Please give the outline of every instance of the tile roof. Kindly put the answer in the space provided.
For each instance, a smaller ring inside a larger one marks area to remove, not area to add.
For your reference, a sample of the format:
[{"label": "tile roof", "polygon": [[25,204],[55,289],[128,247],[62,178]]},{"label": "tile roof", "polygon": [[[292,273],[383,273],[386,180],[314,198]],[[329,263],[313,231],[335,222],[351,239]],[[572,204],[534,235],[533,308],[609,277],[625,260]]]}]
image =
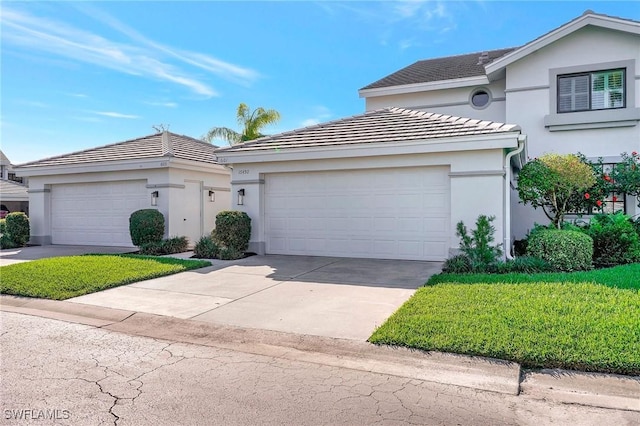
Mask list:
[{"label": "tile roof", "polygon": [[216,164],[214,153],[216,146],[187,136],[166,132],[163,138],[163,132],[139,138],[80,151],[18,165],[14,167],[24,168],[96,163],[125,160],[132,160],[165,157],[171,157],[207,163]]},{"label": "tile roof", "polygon": [[262,138],[229,147],[218,149],[217,153],[286,149],[377,143],[392,143],[454,137],[493,134],[520,131],[519,126],[413,110],[398,108],[385,108],[367,112],[363,114]]},{"label": "tile roof", "polygon": [[6,180],[0,180],[0,200],[10,201],[15,200],[28,200],[27,186],[12,181]]},{"label": "tile roof", "polygon": [[[430,82],[480,76],[485,76],[485,65],[517,49],[517,47],[481,52],[453,56],[423,60],[419,61],[362,88],[361,90]],[[487,54],[480,62],[480,58],[483,53]]]},{"label": "tile roof", "polygon": [[[548,36],[562,29],[570,26],[578,21],[582,20],[589,17],[611,19],[628,23],[636,25],[640,24],[640,21],[628,18],[624,18],[616,16],[598,13],[591,10],[587,9],[580,15],[564,24],[549,31],[537,37],[524,45],[517,48],[512,51],[517,51],[525,49],[530,46],[533,45]],[[507,52],[502,56],[506,56],[512,52]],[[501,59],[500,57],[495,59]]]},{"label": "tile roof", "polygon": [[[417,62],[364,87],[361,90],[389,87],[446,80],[480,76],[486,75],[484,66],[508,54],[531,44],[560,29],[569,25],[586,16],[615,19],[636,24],[640,21],[597,13],[587,9],[583,14],[560,26],[540,36],[523,46],[446,57],[423,60]],[[488,53],[487,57],[481,61],[478,60],[483,53]]]}]

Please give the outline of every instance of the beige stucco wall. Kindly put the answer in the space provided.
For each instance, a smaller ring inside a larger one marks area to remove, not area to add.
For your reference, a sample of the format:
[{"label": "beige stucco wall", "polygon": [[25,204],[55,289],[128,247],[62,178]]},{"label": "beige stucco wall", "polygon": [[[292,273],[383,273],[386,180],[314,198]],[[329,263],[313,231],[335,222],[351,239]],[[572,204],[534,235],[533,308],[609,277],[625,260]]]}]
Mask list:
[{"label": "beige stucco wall", "polygon": [[[94,172],[86,171],[77,173],[57,174],[30,177],[29,184],[30,217],[31,225],[31,242],[37,244],[51,244],[51,209],[50,190],[52,185],[71,183],[94,183],[131,180],[146,180],[148,208],[157,208],[165,217],[166,230],[164,237],[186,235],[188,228],[185,220],[185,212],[189,204],[202,204],[202,234],[208,234],[215,226],[215,215],[220,211],[230,209],[230,171],[220,166],[192,167],[197,170],[190,169],[188,165],[179,165],[175,167],[151,167],[141,165],[139,170],[114,170]],[[186,199],[184,195],[185,181],[199,182],[201,189],[201,201],[192,197]],[[156,207],[151,206],[151,194],[154,190],[159,192]],[[210,189],[215,191],[215,202],[210,202],[208,193]]]}]

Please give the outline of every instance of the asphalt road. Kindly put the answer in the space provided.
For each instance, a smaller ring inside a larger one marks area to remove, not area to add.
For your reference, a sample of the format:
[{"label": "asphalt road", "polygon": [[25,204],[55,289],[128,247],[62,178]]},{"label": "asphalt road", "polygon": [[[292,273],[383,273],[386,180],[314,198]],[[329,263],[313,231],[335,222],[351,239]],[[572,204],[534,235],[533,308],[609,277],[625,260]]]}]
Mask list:
[{"label": "asphalt road", "polygon": [[215,348],[128,335],[88,326],[5,312],[1,312],[0,424],[137,425],[371,425],[375,424],[466,425],[628,425],[640,423],[640,413],[563,404],[428,382],[331,366],[300,362]]}]

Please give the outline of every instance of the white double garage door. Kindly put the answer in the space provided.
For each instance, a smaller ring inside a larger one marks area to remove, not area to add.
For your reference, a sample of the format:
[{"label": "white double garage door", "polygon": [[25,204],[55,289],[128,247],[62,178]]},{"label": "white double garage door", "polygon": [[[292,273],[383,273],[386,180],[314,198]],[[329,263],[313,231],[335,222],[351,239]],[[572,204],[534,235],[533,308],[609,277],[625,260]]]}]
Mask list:
[{"label": "white double garage door", "polygon": [[412,167],[382,169],[267,174],[265,178],[265,240],[267,254],[307,255],[441,261],[447,258],[450,244],[450,180],[448,167]]},{"label": "white double garage door", "polygon": [[120,246],[127,247],[132,246],[129,231],[129,218],[132,212],[144,208],[150,208],[150,202],[144,180],[84,183],[52,185],[51,192],[51,227],[53,244],[89,245]]}]

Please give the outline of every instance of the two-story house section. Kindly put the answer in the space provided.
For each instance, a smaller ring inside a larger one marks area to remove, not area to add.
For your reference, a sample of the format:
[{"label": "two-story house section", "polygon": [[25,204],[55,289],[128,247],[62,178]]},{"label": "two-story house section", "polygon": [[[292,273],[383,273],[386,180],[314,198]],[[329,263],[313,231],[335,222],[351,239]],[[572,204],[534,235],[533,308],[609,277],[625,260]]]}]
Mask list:
[{"label": "two-story house section", "polygon": [[[361,89],[358,94],[366,100],[366,110],[393,106],[508,123],[517,124],[527,136],[527,154],[532,158],[548,152],[563,153],[582,153],[593,159],[600,157],[611,164],[618,161],[622,152],[640,151],[640,22],[586,11],[583,15],[522,46],[456,56],[419,61]],[[520,238],[534,222],[545,223],[544,215],[517,204],[518,196],[511,196],[513,204],[513,234]],[[623,203],[614,206],[632,215],[640,213],[633,198],[627,196]]]}]

